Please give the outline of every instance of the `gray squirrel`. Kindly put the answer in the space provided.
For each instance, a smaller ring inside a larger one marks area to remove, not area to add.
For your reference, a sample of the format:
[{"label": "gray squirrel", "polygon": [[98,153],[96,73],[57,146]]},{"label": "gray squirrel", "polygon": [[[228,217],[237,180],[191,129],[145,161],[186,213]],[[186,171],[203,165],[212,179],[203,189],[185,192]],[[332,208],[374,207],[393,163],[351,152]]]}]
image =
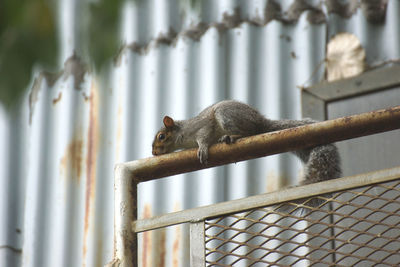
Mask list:
[{"label": "gray squirrel", "polygon": [[[267,119],[256,110],[246,104],[232,100],[224,100],[208,107],[195,117],[187,120],[174,120],[166,115],[163,120],[164,126],[157,132],[152,145],[152,155],[158,155],[165,154],[181,149],[198,148],[197,156],[202,164],[206,164],[208,157],[208,148],[212,145],[219,142],[223,142],[228,144],[233,143],[239,138],[295,127],[316,122],[310,119],[296,120],[275,120]],[[305,166],[304,178],[302,184],[306,184],[338,178],[341,174],[340,163],[340,158],[336,146],[332,144],[328,144],[296,151],[292,152],[299,157]]]}]

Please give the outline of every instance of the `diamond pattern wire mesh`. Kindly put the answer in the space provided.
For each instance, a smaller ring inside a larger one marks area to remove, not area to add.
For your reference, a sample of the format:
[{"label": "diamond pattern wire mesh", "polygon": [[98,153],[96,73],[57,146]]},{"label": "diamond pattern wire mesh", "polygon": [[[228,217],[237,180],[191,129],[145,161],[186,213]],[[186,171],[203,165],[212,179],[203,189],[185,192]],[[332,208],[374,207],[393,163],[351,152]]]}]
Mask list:
[{"label": "diamond pattern wire mesh", "polygon": [[351,189],[296,202],[289,202],[274,206],[255,209],[249,211],[207,220],[205,221],[206,249],[206,266],[364,266],[400,266],[400,179],[393,181]]}]

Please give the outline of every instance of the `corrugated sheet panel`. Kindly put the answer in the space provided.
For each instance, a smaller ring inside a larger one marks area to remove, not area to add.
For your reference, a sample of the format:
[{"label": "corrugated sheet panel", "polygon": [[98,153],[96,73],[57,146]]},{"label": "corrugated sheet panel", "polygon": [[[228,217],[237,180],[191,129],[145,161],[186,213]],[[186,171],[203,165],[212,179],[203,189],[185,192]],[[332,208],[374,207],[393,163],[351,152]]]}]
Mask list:
[{"label": "corrugated sheet panel", "polygon": [[[118,62],[100,75],[90,71],[72,52],[82,50],[77,28],[61,25],[82,23],[78,10],[84,10],[85,4],[80,1],[61,1],[60,9],[61,62],[67,60],[61,77],[38,72],[26,100],[18,111],[13,113],[0,109],[1,160],[0,171],[2,176],[0,214],[8,220],[1,220],[0,265],[7,266],[53,266],[101,266],[112,259],[113,238],[113,167],[115,163],[151,156],[151,142],[164,114],[180,119],[193,116],[207,106],[223,99],[236,99],[250,104],[270,118],[300,118],[300,86],[310,85],[323,79],[323,62],[328,38],[342,31],[354,33],[366,49],[368,64],[372,66],[399,58],[399,19],[400,9],[398,1],[378,1],[383,11],[384,21],[370,16],[364,3],[327,1],[200,1],[191,8],[183,1],[151,0],[125,4],[121,13],[121,39],[126,45],[119,55]],[[274,190],[283,185],[294,183],[301,174],[301,165],[297,159],[288,154],[266,158],[169,178],[140,185],[139,200],[139,218]],[[152,233],[142,234],[140,238],[140,262],[145,266],[188,266],[187,250],[188,246],[187,229],[181,226]],[[379,7],[370,14],[381,14]]]},{"label": "corrugated sheet panel", "polygon": [[21,262],[23,239],[23,228],[24,210],[25,182],[28,169],[27,164],[26,149],[28,145],[26,141],[27,133],[27,115],[28,107],[23,105],[19,105],[15,109],[7,110],[0,106],[0,155],[1,159],[0,168],[0,260],[0,266],[19,266]]}]

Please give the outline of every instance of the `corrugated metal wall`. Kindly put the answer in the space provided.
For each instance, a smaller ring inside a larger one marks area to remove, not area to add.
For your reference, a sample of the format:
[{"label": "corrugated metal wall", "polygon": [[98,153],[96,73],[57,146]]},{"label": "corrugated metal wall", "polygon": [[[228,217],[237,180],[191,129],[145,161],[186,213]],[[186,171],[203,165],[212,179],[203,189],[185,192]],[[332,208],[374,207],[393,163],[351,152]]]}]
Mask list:
[{"label": "corrugated metal wall", "polygon": [[[116,64],[98,74],[89,70],[79,57],[84,48],[78,31],[87,2],[63,0],[59,2],[60,58],[64,67],[61,75],[36,72],[27,97],[19,108],[9,112],[0,108],[1,175],[0,216],[6,219],[0,220],[0,266],[101,266],[112,259],[113,238],[113,167],[115,163],[151,156],[151,142],[164,114],[180,119],[195,115],[205,107],[223,99],[237,99],[252,105],[271,118],[301,118],[299,86],[306,86],[322,80],[324,71],[320,64],[324,59],[327,39],[339,32],[347,31],[355,34],[366,49],[368,64],[372,66],[399,58],[400,44],[399,22],[400,8],[398,1],[382,1],[369,14],[365,3],[346,2],[341,6],[335,1],[199,1],[193,8],[179,0],[160,0],[128,2],[121,11],[121,40],[126,44],[119,55]],[[270,191],[297,180],[301,172],[299,161],[287,153],[236,165],[182,175],[140,185],[139,200],[139,214],[140,218]],[[170,229],[140,235],[140,262],[145,266],[188,266],[187,252],[188,248],[187,229],[181,225]]]}]

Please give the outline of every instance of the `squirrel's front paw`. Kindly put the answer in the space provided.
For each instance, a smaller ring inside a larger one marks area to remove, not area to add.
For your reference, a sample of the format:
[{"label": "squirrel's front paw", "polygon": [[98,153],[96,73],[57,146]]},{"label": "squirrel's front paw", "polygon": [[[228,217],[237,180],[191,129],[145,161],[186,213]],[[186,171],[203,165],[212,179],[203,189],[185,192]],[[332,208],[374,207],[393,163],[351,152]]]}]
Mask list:
[{"label": "squirrel's front paw", "polygon": [[230,144],[235,143],[236,140],[240,138],[240,136],[238,135],[223,135],[218,141],[221,143]]},{"label": "squirrel's front paw", "polygon": [[197,155],[200,161],[200,163],[205,164],[207,164],[208,156],[208,148],[206,147],[200,147],[198,150]]},{"label": "squirrel's front paw", "polygon": [[231,141],[231,137],[228,135],[224,135],[220,138],[219,138],[218,142],[228,144],[232,143]]}]

